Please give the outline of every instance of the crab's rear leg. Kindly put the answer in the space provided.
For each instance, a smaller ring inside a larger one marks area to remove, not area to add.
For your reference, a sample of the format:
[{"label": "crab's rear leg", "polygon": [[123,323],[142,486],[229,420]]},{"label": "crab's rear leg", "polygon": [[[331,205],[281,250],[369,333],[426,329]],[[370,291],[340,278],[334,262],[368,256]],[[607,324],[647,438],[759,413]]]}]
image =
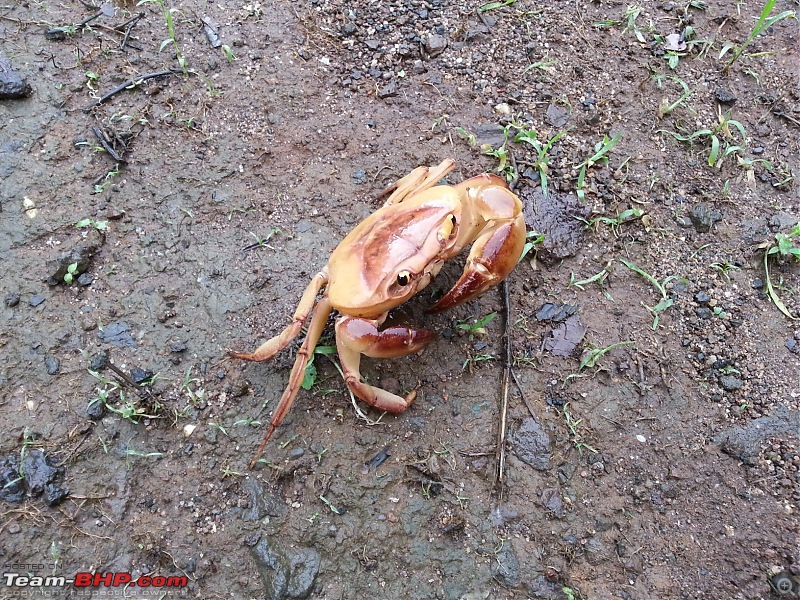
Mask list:
[{"label": "crab's rear leg", "polygon": [[330,301],[326,297],[319,301],[313,311],[306,337],[298,351],[296,359],[291,372],[287,386],[271,418],[267,431],[261,444],[249,464],[250,468],[254,466],[271,436],[280,424],[291,407],[300,388],[305,374],[306,367],[327,323],[332,307]]},{"label": "crab's rear leg", "polygon": [[343,369],[346,383],[353,393],[367,403],[379,409],[394,413],[401,413],[410,406],[415,398],[416,392],[412,391],[405,398],[368,384],[362,380],[360,372],[361,354],[376,358],[392,358],[406,355],[419,351],[434,339],[434,334],[430,331],[422,329],[413,329],[406,326],[393,326],[379,332],[376,321],[343,316],[336,322],[336,334],[337,350]]},{"label": "crab's rear leg", "polygon": [[231,357],[251,361],[264,361],[269,359],[287,346],[299,334],[313,307],[317,296],[328,281],[328,266],[316,274],[304,292],[293,317],[292,323],[288,326],[278,335],[265,342],[252,353],[245,353],[229,351],[228,353]]},{"label": "crab's rear leg", "polygon": [[389,186],[377,195],[376,198],[382,198],[388,194],[392,193],[384,203],[384,207],[399,203],[409,196],[413,194],[436,185],[444,176],[455,168],[455,161],[451,159],[446,159],[438,165],[434,167],[421,166],[414,169],[408,174]]}]

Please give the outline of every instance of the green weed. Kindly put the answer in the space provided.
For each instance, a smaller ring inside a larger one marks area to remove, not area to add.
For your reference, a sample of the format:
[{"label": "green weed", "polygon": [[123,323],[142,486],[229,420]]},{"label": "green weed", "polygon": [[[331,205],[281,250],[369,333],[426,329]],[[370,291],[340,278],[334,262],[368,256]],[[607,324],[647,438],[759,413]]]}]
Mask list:
[{"label": "green weed", "polygon": [[775,290],[776,285],[772,283],[769,268],[769,261],[770,257],[774,257],[779,260],[783,261],[794,257],[795,260],[800,260],[800,247],[795,245],[795,238],[800,237],[800,222],[798,222],[788,234],[779,233],[775,235],[774,240],[760,246],[764,251],[764,257],[763,261],[765,273],[765,280],[768,294],[771,300],[784,315],[793,320],[800,320],[800,317],[793,316]]},{"label": "green weed", "polygon": [[[729,51],[734,50],[731,58],[722,70],[723,74],[727,73],[732,66],[737,62],[751,42],[765,31],[776,23],[787,18],[796,18],[796,11],[784,11],[779,14],[774,16],[770,16],[776,3],[776,0],[767,0],[760,14],[760,17],[748,36],[744,43],[739,46],[732,43],[728,43],[724,45],[719,55],[720,61]],[[762,55],[767,53],[752,54],[752,56]]]},{"label": "green weed", "polygon": [[546,199],[548,195],[548,180],[549,164],[550,158],[549,153],[555,143],[568,132],[563,130],[544,142],[538,139],[538,133],[532,128],[528,129],[520,128],[514,136],[513,141],[526,143],[532,146],[536,152],[536,157],[531,166],[539,173],[542,192]]},{"label": "green weed", "polygon": [[458,321],[455,327],[472,335],[487,335],[486,325],[492,321],[497,316],[497,312],[492,312],[478,319],[473,320],[469,319]]},{"label": "green weed", "polygon": [[164,50],[167,46],[172,45],[174,51],[179,64],[184,74],[188,74],[187,62],[177,42],[175,31],[174,15],[179,12],[176,8],[167,7],[164,0],[141,0],[136,4],[139,6],[146,4],[154,4],[160,8],[168,30],[168,37],[162,41],[159,48],[159,52]]},{"label": "green weed", "polygon": [[600,164],[604,165],[608,163],[608,159],[607,155],[620,140],[623,134],[616,134],[610,139],[605,135],[602,141],[597,143],[594,148],[595,153],[583,162],[575,167],[580,169],[577,184],[576,194],[582,202],[586,200],[585,185],[586,170],[596,164]]},{"label": "green weed", "polygon": [[[532,250],[543,244],[545,239],[545,235],[537,231],[531,231],[526,233],[526,241],[519,259],[518,262],[521,262],[529,253]],[[534,252],[534,260],[536,257],[536,252]]]},{"label": "green weed", "polygon": [[[730,111],[719,115],[719,124],[712,129],[701,129],[688,134],[680,133],[662,129],[656,132],[669,134],[676,140],[687,143],[692,147],[698,142],[708,146],[707,164],[720,170],[723,162],[728,156],[742,154],[747,148],[747,137],[743,125],[738,121],[730,118]],[[741,141],[736,141],[730,130],[731,125],[735,128],[741,137]]]},{"label": "green weed", "polygon": [[618,259],[628,268],[641,276],[649,282],[658,290],[661,295],[661,299],[655,306],[651,307],[642,302],[642,304],[654,317],[652,328],[654,330],[658,329],[659,317],[659,313],[663,312],[674,304],[674,300],[668,296],[665,286],[671,281],[675,279],[679,279],[679,276],[675,275],[668,276],[661,282],[638,266],[623,259]]}]

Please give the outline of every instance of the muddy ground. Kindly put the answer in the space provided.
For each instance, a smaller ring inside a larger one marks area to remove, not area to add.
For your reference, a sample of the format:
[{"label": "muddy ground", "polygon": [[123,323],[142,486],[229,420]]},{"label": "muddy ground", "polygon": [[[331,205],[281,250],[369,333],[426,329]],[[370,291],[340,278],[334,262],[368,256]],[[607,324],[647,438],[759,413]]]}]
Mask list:
[{"label": "muddy ground", "polygon": [[[0,100],[0,249],[3,259],[0,349],[2,597],[103,597],[114,589],[28,586],[6,574],[73,577],[81,572],[187,577],[183,589],[127,587],[127,597],[474,599],[800,598],[800,520],[800,326],[770,301],[769,281],[790,315],[800,315],[800,270],[790,252],[800,241],[787,236],[799,219],[800,100],[797,20],[779,19],[732,58],[756,26],[762,6],[755,2],[550,3],[519,0],[506,6],[433,0],[200,3],[102,5],[43,1],[4,2],[0,14],[4,79],[25,78],[17,99]],[[509,315],[499,290],[439,316],[423,312],[462,269],[458,259],[393,318],[435,331],[439,338],[421,354],[395,360],[365,360],[364,377],[392,391],[420,390],[413,408],[395,417],[362,407],[370,423],[357,416],[331,356],[317,355],[315,384],[301,395],[254,471],[246,468],[287,380],[295,345],[266,364],[226,360],[226,349],[249,350],[286,326],[308,281],[351,228],[376,207],[379,190],[420,164],[433,165],[450,156],[459,163],[449,182],[499,168],[522,199],[529,230],[545,234],[508,279]],[[495,485],[506,316],[516,383],[510,386],[504,484]],[[772,16],[796,9],[796,2],[777,0]],[[497,311],[482,332],[474,322]],[[175,71],[131,85],[142,75]]]}]

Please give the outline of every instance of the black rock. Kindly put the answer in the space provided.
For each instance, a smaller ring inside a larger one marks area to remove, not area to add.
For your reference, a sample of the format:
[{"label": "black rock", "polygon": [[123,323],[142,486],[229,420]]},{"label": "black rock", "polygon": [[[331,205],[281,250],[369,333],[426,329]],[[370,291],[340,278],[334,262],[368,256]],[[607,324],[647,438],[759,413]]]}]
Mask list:
[{"label": "black rock", "polygon": [[735,391],[739,389],[744,385],[741,379],[732,375],[723,375],[719,377],[720,384],[725,391]]},{"label": "black rock", "polygon": [[63,501],[69,495],[69,490],[50,483],[45,485],[44,494],[44,500],[48,506],[55,506]]},{"label": "black rock", "polygon": [[700,203],[693,208],[689,216],[692,223],[696,230],[700,233],[705,233],[709,231],[715,222],[722,220],[722,214],[719,210],[708,205]]},{"label": "black rock", "polygon": [[723,88],[719,88],[715,90],[715,96],[718,102],[725,104],[731,104],[735,103],[737,99],[735,95],[729,90]]},{"label": "black rock", "polygon": [[54,356],[50,354],[46,355],[44,360],[48,374],[53,375],[57,374],[60,368],[60,361]]},{"label": "black rock", "polygon": [[712,319],[713,315],[712,310],[706,307],[700,307],[696,309],[695,308],[695,312],[699,318],[706,320]]},{"label": "black rock", "polygon": [[182,342],[177,342],[170,344],[170,348],[171,352],[176,353],[184,352],[187,348],[187,347],[186,343]]},{"label": "black rock", "polygon": [[77,280],[78,284],[84,287],[90,285],[93,281],[93,276],[88,273],[82,273]]},{"label": "black rock", "polygon": [[433,34],[426,37],[422,43],[423,54],[423,58],[435,58],[444,52],[448,45],[448,41],[446,37],[437,34]]},{"label": "black rock", "polygon": [[101,419],[105,414],[106,410],[105,404],[97,398],[88,404],[86,410],[86,414],[89,419],[93,421],[97,421]]},{"label": "black rock", "polygon": [[44,296],[37,294],[30,298],[29,303],[31,307],[37,307],[42,304],[46,300]]},{"label": "black rock", "polygon": [[20,99],[31,95],[32,91],[31,85],[23,78],[18,75],[13,71],[9,59],[0,55],[0,100],[11,99]]},{"label": "black rock", "polygon": [[106,368],[109,358],[108,352],[104,351],[100,351],[92,356],[90,360],[90,369],[97,372],[101,371]]},{"label": "black rock", "polygon": [[764,287],[764,283],[762,279],[758,278],[757,278],[753,280],[752,284],[751,284],[753,289],[761,289]]},{"label": "black rock", "polygon": [[150,379],[154,376],[153,372],[148,370],[142,369],[138,367],[134,367],[130,372],[130,376],[134,383],[139,384],[145,383],[146,381]]},{"label": "black rock", "polygon": [[11,502],[20,502],[25,498],[24,480],[20,474],[19,467],[19,458],[14,453],[0,458],[0,500]]},{"label": "black rock", "polygon": [[59,470],[49,464],[46,455],[40,450],[33,450],[26,455],[22,462],[22,471],[25,477],[25,484],[32,495],[39,495],[44,492],[46,485],[53,483],[59,474]]},{"label": "black rock", "polygon": [[711,299],[710,295],[704,291],[700,291],[695,294],[694,298],[697,303],[704,305],[709,303]]},{"label": "black rock", "polygon": [[391,97],[394,97],[398,95],[398,88],[396,82],[392,81],[385,86],[380,89],[377,94],[379,98],[383,99]]},{"label": "black rock", "polygon": [[561,303],[544,303],[534,317],[539,321],[547,321],[560,322],[565,320],[577,312],[577,306]]}]

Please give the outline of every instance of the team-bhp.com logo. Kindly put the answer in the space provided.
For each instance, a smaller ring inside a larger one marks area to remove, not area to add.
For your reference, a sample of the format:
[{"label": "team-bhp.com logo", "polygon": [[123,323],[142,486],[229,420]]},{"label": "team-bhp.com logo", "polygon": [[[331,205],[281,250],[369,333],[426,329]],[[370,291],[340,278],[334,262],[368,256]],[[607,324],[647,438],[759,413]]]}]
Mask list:
[{"label": "team-bhp.com logo", "polygon": [[85,572],[76,573],[72,579],[62,576],[41,576],[11,572],[3,574],[3,582],[7,587],[20,588],[56,588],[70,586],[77,588],[98,588],[102,587],[117,588],[125,587],[156,588],[181,588],[188,586],[188,578],[184,576],[142,576],[135,578],[128,572],[93,573]]}]

